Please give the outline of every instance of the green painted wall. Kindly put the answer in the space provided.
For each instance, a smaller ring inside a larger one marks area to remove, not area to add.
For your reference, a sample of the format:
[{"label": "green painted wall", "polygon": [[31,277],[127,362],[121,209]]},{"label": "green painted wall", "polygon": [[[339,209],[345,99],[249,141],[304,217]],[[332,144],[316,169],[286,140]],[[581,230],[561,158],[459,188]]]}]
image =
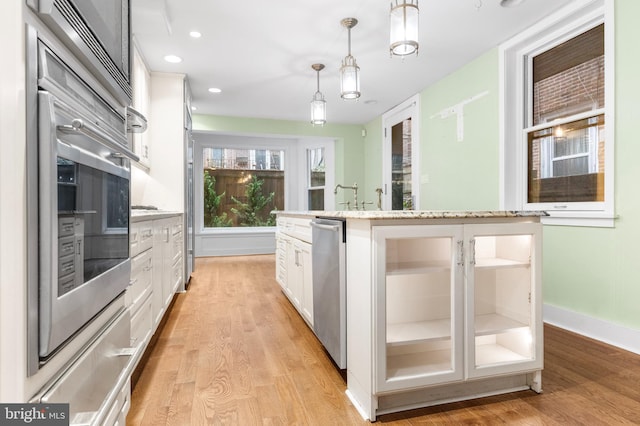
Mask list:
[{"label": "green painted wall", "polygon": [[[193,129],[197,131],[212,131],[224,133],[233,133],[263,135],[330,138],[336,139],[335,151],[336,161],[335,179],[337,183],[350,185],[356,181],[359,185],[365,181],[365,171],[362,156],[364,149],[364,139],[362,135],[363,126],[357,125],[327,124],[321,127],[315,127],[306,122],[250,118],[228,117],[195,114],[193,118]],[[340,192],[337,197],[337,202],[343,201],[344,193]]]},{"label": "green painted wall", "polygon": [[[425,90],[421,93],[420,154],[421,179],[420,208],[436,210],[491,210],[499,207],[498,105],[498,49],[493,49]],[[485,92],[485,94],[463,106],[463,140],[458,140],[457,129],[458,117],[456,113],[444,118],[439,113]]]}]

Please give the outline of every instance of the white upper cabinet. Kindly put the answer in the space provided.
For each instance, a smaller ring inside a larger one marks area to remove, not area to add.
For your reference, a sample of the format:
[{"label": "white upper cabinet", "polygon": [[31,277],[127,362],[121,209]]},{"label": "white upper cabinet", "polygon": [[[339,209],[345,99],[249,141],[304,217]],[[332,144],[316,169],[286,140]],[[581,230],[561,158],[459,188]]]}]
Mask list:
[{"label": "white upper cabinet", "polygon": [[[150,108],[150,73],[134,43],[132,55],[132,85],[133,93],[132,106],[149,120]],[[150,146],[149,131],[141,133],[132,133],[133,143],[133,151],[140,157],[139,164],[148,169],[150,166]]]}]

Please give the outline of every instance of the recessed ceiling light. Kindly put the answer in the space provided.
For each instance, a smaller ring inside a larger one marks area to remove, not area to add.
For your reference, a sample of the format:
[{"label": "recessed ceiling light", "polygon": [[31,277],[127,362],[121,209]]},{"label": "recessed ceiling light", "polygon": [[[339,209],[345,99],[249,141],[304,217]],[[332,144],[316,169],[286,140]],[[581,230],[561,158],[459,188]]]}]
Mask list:
[{"label": "recessed ceiling light", "polygon": [[188,34],[193,38],[200,38],[202,34],[200,32],[196,31],[192,31]]},{"label": "recessed ceiling light", "polygon": [[500,2],[500,6],[505,7],[514,7],[519,5],[523,3],[526,0],[501,0]]},{"label": "recessed ceiling light", "polygon": [[218,88],[212,87],[208,89],[209,92],[214,93],[221,93],[222,90]]},{"label": "recessed ceiling light", "polygon": [[197,110],[196,106],[191,106],[191,110],[193,111]]},{"label": "recessed ceiling light", "polygon": [[175,55],[166,55],[164,58],[164,60],[170,63],[178,63],[182,62],[182,58],[179,57]]}]

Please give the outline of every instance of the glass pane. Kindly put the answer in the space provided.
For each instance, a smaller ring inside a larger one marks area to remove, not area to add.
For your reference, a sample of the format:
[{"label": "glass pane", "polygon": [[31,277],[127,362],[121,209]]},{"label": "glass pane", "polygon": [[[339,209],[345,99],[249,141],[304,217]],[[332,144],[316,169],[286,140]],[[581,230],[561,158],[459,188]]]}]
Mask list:
[{"label": "glass pane", "polygon": [[313,188],[314,187],[325,186],[325,169],[324,148],[316,148],[314,149],[309,149],[308,152],[309,186]]},{"label": "glass pane", "polygon": [[528,133],[529,164],[528,169],[528,203],[559,202],[579,202],[604,201],[604,176],[605,172],[604,159],[605,136],[604,127],[604,114],[560,125],[553,126]]},{"label": "glass pane", "polygon": [[221,227],[240,226],[244,227],[275,226],[275,218],[271,211],[276,209],[284,211],[284,150],[259,149],[203,148],[203,161],[204,227]]},{"label": "glass pane", "polygon": [[604,86],[604,25],[602,24],[576,37],[537,56],[533,60],[533,125],[544,123],[556,119],[570,116],[579,113],[605,107]]},{"label": "glass pane", "polygon": [[61,157],[57,157],[58,239],[58,297],[80,286],[125,261],[129,255],[129,179]]},{"label": "glass pane", "polygon": [[412,177],[411,173],[412,169],[411,154],[411,118],[397,124],[392,127],[392,139],[391,137],[392,150],[392,210],[413,210],[411,181]]},{"label": "glass pane", "polygon": [[475,363],[476,367],[529,360],[533,359],[533,331],[531,325],[532,314],[530,297],[532,280],[530,261],[532,242],[531,235],[480,236],[474,239],[475,264],[474,269],[474,291]]},{"label": "glass pane", "polygon": [[309,210],[324,210],[324,188],[319,189],[310,189],[308,192],[308,206]]},{"label": "glass pane", "polygon": [[452,371],[454,367],[452,344],[452,273],[451,265],[453,241],[451,237],[427,237],[421,238],[386,239],[386,378],[390,379],[443,373]]}]

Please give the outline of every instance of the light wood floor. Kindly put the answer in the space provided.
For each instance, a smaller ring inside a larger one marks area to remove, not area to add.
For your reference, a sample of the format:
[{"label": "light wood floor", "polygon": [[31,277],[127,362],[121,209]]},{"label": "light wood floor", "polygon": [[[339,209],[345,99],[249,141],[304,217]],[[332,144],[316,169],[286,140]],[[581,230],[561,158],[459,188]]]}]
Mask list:
[{"label": "light wood floor", "polygon": [[[179,295],[141,374],[133,393],[127,425],[294,425],[366,425],[345,396],[346,383],[340,373],[329,360],[318,341],[282,293],[274,278],[274,257],[268,255],[199,259],[188,292]],[[595,425],[640,424],[640,356],[549,326],[545,326],[545,368],[543,374],[543,395],[527,391],[381,416],[376,423],[397,425],[448,424]]]}]

